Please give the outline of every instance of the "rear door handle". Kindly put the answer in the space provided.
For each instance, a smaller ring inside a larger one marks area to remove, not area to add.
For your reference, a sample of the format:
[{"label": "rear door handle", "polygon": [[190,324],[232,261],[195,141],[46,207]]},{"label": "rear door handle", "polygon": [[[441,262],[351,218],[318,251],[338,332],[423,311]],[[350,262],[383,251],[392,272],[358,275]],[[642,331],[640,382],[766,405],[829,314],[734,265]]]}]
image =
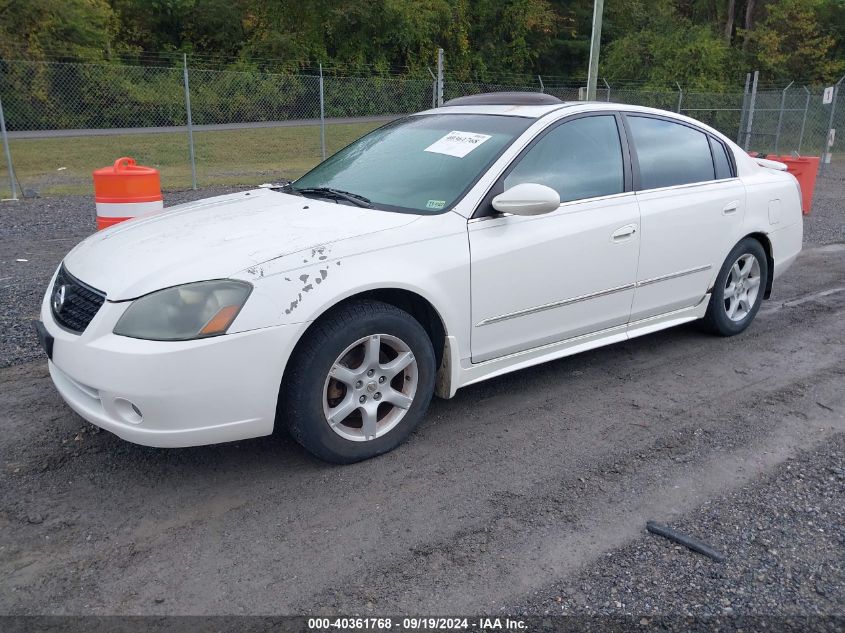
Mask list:
[{"label": "rear door handle", "polygon": [[739,206],[739,201],[730,201],[723,209],[722,212],[724,215],[728,215],[734,213],[738,210]]},{"label": "rear door handle", "polygon": [[632,238],[635,234],[637,230],[637,224],[629,224],[618,229],[612,234],[611,238],[613,242],[622,242]]}]

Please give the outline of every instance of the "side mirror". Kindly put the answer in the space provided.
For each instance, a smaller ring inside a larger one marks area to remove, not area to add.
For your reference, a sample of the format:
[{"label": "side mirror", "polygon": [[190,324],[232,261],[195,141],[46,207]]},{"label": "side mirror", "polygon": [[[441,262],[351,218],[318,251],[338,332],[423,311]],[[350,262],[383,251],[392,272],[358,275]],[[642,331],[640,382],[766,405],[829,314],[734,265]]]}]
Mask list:
[{"label": "side mirror", "polygon": [[553,189],[544,185],[533,183],[524,183],[513,186],[492,199],[492,206],[498,212],[526,216],[541,215],[557,209],[560,205],[560,195]]}]

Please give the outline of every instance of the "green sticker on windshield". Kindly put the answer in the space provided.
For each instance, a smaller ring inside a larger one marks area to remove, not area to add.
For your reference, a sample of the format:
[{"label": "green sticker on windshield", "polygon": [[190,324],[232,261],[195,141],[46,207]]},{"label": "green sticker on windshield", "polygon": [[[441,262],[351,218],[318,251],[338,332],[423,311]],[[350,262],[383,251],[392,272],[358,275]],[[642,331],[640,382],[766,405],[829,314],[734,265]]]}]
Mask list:
[{"label": "green sticker on windshield", "polygon": [[428,200],[426,204],[426,208],[433,209],[442,209],[445,205],[447,203],[443,200]]}]

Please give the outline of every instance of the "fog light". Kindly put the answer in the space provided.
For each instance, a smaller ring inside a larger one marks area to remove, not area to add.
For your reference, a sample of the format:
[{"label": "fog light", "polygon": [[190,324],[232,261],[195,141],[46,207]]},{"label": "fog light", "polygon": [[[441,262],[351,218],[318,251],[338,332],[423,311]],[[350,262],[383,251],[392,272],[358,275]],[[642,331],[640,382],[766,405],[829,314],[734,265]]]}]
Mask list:
[{"label": "fog light", "polygon": [[143,416],[139,408],[133,403],[123,398],[115,398],[114,403],[117,414],[125,421],[132,424],[139,424],[143,421]]}]

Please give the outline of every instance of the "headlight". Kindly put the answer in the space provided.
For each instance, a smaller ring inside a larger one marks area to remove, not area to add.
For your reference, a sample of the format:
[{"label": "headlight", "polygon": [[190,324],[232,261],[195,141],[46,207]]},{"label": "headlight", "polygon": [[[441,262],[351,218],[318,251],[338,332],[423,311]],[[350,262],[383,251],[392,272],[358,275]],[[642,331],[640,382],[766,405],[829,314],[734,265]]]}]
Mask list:
[{"label": "headlight", "polygon": [[213,280],[182,285],[151,293],[134,301],[121,317],[113,330],[114,334],[141,339],[164,341],[182,341],[224,334],[236,317],[250,294],[252,287],[248,282],[232,280]]}]

